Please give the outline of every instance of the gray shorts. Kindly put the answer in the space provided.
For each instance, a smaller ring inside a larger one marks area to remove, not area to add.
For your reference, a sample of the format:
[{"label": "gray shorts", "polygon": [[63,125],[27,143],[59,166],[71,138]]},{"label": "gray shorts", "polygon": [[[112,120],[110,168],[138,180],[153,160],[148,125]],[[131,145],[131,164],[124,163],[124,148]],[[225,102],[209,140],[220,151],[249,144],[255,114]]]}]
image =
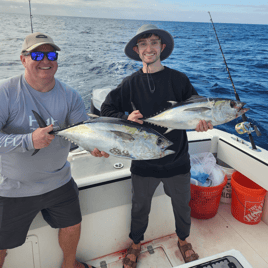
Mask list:
[{"label": "gray shorts", "polygon": [[78,196],[78,189],[76,184],[72,178],[69,182],[59,188],[44,194],[36,196],[12,198],[4,197],[0,197],[0,249],[9,249],[17,247],[21,245],[25,242],[29,228],[36,215],[41,211],[44,219],[52,228],[64,228],[75,225],[81,222],[82,218],[80,208]]}]

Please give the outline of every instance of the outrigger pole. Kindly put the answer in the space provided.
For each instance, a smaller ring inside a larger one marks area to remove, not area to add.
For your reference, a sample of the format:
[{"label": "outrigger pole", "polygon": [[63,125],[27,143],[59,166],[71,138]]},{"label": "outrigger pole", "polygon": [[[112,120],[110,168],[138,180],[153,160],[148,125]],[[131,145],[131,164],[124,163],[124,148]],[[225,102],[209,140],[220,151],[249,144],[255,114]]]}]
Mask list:
[{"label": "outrigger pole", "polygon": [[32,20],[31,7],[31,5],[30,0],[29,1],[29,5],[30,15],[31,27],[31,31],[33,34],[33,29]]},{"label": "outrigger pole", "polygon": [[[236,99],[236,100],[240,101],[240,99],[238,93],[236,91],[231,75],[224,55],[221,47],[220,42],[217,35],[216,30],[214,26],[214,25],[210,12],[208,12],[210,17],[211,22],[216,36],[217,42],[218,40],[219,47],[221,51],[227,71],[229,75],[229,77],[233,87]],[[249,137],[252,147],[253,150],[257,150],[257,149],[252,136],[251,133],[248,133]],[[243,115],[242,113],[242,118],[244,122],[247,122],[247,118],[244,113]],[[254,129],[258,128],[256,127],[254,126]]]}]

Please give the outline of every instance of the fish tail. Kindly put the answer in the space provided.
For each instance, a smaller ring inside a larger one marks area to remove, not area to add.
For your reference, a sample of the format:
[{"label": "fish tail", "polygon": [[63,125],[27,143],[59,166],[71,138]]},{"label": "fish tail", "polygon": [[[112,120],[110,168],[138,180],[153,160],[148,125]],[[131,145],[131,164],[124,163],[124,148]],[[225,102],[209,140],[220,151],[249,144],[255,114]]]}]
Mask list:
[{"label": "fish tail", "polygon": [[47,127],[46,123],[45,122],[39,114],[33,110],[31,111],[33,112],[35,119],[36,119],[38,124],[40,128],[44,128]]},{"label": "fish tail", "polygon": [[[31,111],[33,112],[35,119],[36,119],[38,124],[40,128],[43,128],[47,126],[45,122],[39,114],[33,110]],[[36,154],[37,154],[40,149],[35,149],[35,150],[32,155],[32,156]]]},{"label": "fish tail", "polygon": [[41,149],[35,149],[35,150],[32,155],[33,156],[38,153],[38,151]]}]

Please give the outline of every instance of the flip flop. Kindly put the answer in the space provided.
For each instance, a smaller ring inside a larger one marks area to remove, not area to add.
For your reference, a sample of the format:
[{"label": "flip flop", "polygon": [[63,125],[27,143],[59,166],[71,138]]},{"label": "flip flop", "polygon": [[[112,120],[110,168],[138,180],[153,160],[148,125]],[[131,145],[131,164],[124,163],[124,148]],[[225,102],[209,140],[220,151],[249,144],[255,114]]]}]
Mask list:
[{"label": "flip flop", "polygon": [[[181,246],[179,242],[177,244],[183,257],[185,263],[187,263],[198,259],[199,258],[198,254],[196,254],[192,247],[191,243],[188,243],[182,246]],[[185,252],[189,250],[191,250],[195,253],[188,257],[187,258]]]}]

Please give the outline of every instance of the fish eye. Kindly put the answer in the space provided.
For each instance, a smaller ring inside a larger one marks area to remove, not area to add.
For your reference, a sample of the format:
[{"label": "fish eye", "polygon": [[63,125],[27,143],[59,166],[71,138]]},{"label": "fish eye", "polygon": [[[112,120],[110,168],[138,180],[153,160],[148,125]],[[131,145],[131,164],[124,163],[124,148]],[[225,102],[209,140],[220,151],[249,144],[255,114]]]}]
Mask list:
[{"label": "fish eye", "polygon": [[235,107],[235,102],[233,101],[230,102],[230,107],[233,108]]},{"label": "fish eye", "polygon": [[163,140],[160,136],[157,140],[156,144],[159,145],[161,145],[163,142]]}]

